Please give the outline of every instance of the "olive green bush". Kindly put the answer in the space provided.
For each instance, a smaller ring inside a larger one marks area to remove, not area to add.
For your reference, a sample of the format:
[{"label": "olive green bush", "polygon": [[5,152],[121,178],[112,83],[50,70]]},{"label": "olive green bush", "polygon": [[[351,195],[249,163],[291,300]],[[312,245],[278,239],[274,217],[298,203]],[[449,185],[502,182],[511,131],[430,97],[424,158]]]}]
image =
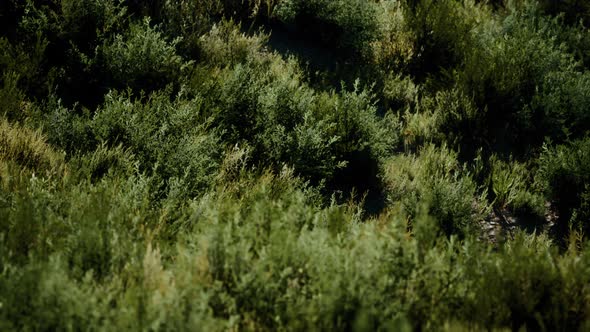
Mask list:
[{"label": "olive green bush", "polygon": [[389,200],[396,204],[400,204],[410,217],[415,218],[420,215],[421,209],[426,208],[428,214],[434,218],[442,231],[447,235],[456,234],[464,235],[469,233],[475,229],[476,223],[480,221],[486,209],[483,199],[476,192],[477,186],[464,168],[457,160],[457,155],[444,146],[437,149],[432,145],[427,145],[420,151],[418,156],[399,155],[394,157],[386,164],[385,181]]},{"label": "olive green bush", "polygon": [[182,58],[176,54],[176,45],[180,40],[167,41],[157,28],[151,27],[149,19],[145,19],[143,23],[132,24],[127,35],[118,34],[104,44],[102,48],[102,62],[113,83],[114,88],[128,87],[136,91],[145,90],[155,90],[160,89],[178,79],[184,64]]},{"label": "olive green bush", "polygon": [[0,108],[2,115],[11,119],[19,120],[23,120],[22,107],[22,102],[26,100],[25,92],[38,91],[40,87],[39,81],[43,81],[42,74],[40,68],[47,45],[47,41],[38,35],[34,42],[30,45],[25,46],[12,43],[4,37],[0,38],[0,66],[3,74],[0,80],[2,83],[2,88],[0,93],[2,96]]},{"label": "olive green bush", "polygon": [[480,22],[489,20],[490,13],[487,9],[474,1],[469,0],[461,1],[434,1],[427,0],[423,1],[409,1],[405,11],[406,21],[413,33],[414,55],[408,64],[408,70],[412,75],[421,80],[427,79],[429,75],[437,75],[446,69],[455,67],[463,62],[465,57],[465,51],[471,50],[474,46],[470,37],[471,30]]},{"label": "olive green bush", "polygon": [[12,42],[17,48],[33,50],[26,52],[37,73],[33,80],[28,78],[27,90],[35,96],[42,99],[55,93],[68,104],[80,103],[95,106],[106,91],[105,74],[99,60],[98,51],[100,44],[111,38],[117,33],[128,27],[127,13],[126,8],[121,1],[83,0],[85,1],[50,1],[46,3],[38,1],[24,1],[19,7],[17,18],[16,37]]},{"label": "olive green bush", "polygon": [[547,212],[544,195],[540,191],[534,183],[534,172],[530,172],[531,166],[511,160],[505,162],[494,155],[490,158],[491,170],[489,177],[489,187],[494,198],[492,204],[499,209],[507,209],[523,220],[522,221],[523,225],[538,226],[543,224]]},{"label": "olive green bush", "polygon": [[[590,328],[588,220],[590,216],[588,113],[589,90],[587,12],[581,2],[381,0],[217,0],[149,1],[127,0],[0,1],[0,331],[81,330],[293,331],[586,330]],[[325,66],[316,58],[331,53]]]},{"label": "olive green bush", "polygon": [[112,93],[106,96],[104,106],[95,114],[90,125],[97,140],[113,147],[120,145],[132,151],[138,161],[139,170],[158,174],[163,182],[180,181],[188,195],[192,195],[209,186],[219,167],[221,156],[219,136],[213,129],[208,130],[211,121],[200,110],[203,101],[198,97],[193,100],[170,102],[169,97],[166,93],[152,94],[147,102],[132,101],[128,95]]},{"label": "olive green bush", "polygon": [[[372,181],[377,173],[381,159],[397,149],[399,123],[393,114],[378,118],[372,94],[368,90],[361,91],[357,83],[353,91],[340,94],[330,93],[317,93],[302,81],[301,74],[294,62],[282,60],[274,56],[263,58],[245,56],[243,64],[236,65],[234,69],[225,71],[220,78],[220,85],[216,93],[220,103],[215,106],[214,123],[218,123],[225,139],[233,144],[246,143],[252,147],[253,163],[264,161],[264,166],[273,166],[278,169],[285,163],[293,167],[297,173],[317,184],[322,181],[333,186],[338,183],[344,183],[349,176],[347,172],[361,172],[368,175],[367,181]],[[369,189],[371,185],[361,180],[357,185],[364,190]]]},{"label": "olive green bush", "polygon": [[189,56],[197,54],[199,50],[199,39],[203,34],[207,33],[214,23],[213,16],[221,14],[223,6],[220,0],[190,0],[186,1],[160,1],[161,8],[156,18],[168,35],[182,38],[179,42],[178,47],[179,51]]},{"label": "olive green bush", "polygon": [[571,24],[576,24],[580,22],[587,25],[589,23],[590,15],[590,6],[584,2],[567,0],[565,1],[554,2],[548,1],[539,1],[541,8],[549,14],[554,15],[563,15],[566,21]]},{"label": "olive green bush", "polygon": [[2,103],[0,106],[0,111],[4,117],[15,119],[22,119],[23,115],[23,107],[25,96],[23,92],[18,88],[18,83],[19,77],[16,73],[8,71],[4,73],[3,82],[3,86],[0,90],[0,96]]},{"label": "olive green bush", "polygon": [[[581,327],[587,318],[586,292],[580,292],[587,281],[587,251],[574,242],[566,255],[559,255],[546,238],[521,234],[495,251],[477,240],[438,239],[427,216],[417,217],[413,237],[406,232],[407,225],[402,216],[385,215],[368,223],[360,223],[354,206],[330,206],[322,208],[309,201],[307,192],[288,172],[243,178],[232,184],[245,189],[234,191],[230,187],[220,188],[184,207],[180,218],[177,245],[169,248],[155,226],[151,232],[144,227],[151,224],[166,225],[166,210],[146,209],[148,188],[131,178],[127,184],[104,183],[90,186],[87,195],[79,192],[35,195],[33,201],[43,200],[48,207],[64,203],[53,194],[78,198],[60,210],[46,210],[49,221],[60,215],[65,218],[58,238],[52,238],[46,231],[56,232],[58,227],[41,228],[50,257],[19,261],[12,256],[4,262],[2,283],[3,299],[2,325],[18,329],[52,326],[75,326],[107,329],[116,326],[122,329],[210,329],[363,329],[440,328],[440,322],[477,329],[509,327],[546,328]],[[30,208],[29,203],[15,201],[16,211]],[[72,251],[54,251],[57,244]],[[81,214],[85,216],[83,223],[75,222]]]},{"label": "olive green bush", "polygon": [[[558,140],[564,140],[572,131],[572,127],[584,122],[585,113],[578,111],[577,103],[586,97],[585,74],[563,44],[557,44],[552,20],[541,16],[536,6],[530,4],[521,10],[514,10],[499,24],[481,27],[475,31],[477,45],[471,50],[472,54],[468,55],[463,71],[459,75],[459,83],[467,87],[467,94],[474,97],[475,104],[484,111],[480,116],[484,119],[483,123],[486,127],[489,144],[494,145],[500,150],[517,142],[521,142],[521,148],[526,150],[527,146],[540,146],[546,136]],[[553,93],[554,89],[560,89],[559,93]],[[587,130],[580,128],[579,133]]]},{"label": "olive green bush", "polygon": [[574,141],[569,144],[556,146],[555,147],[545,146],[541,155],[539,163],[538,180],[550,199],[555,203],[559,216],[560,227],[562,231],[567,230],[571,226],[575,228],[581,228],[586,232],[588,228],[588,211],[586,208],[588,205],[588,173],[587,171],[590,148],[588,137],[580,140]]},{"label": "olive green bush", "polygon": [[199,49],[204,62],[208,63],[209,65],[222,67],[231,66],[242,63],[263,61],[269,58],[263,52],[264,46],[269,38],[263,34],[257,34],[253,36],[249,36],[240,31],[241,25],[231,21],[222,21],[212,27],[211,30],[201,36],[198,41]]},{"label": "olive green bush", "polygon": [[363,54],[369,43],[378,38],[379,28],[376,23],[376,9],[374,3],[356,0],[339,0],[335,1],[317,0],[285,0],[279,2],[274,9],[274,13],[280,20],[297,25],[299,29],[303,29],[305,34],[314,35],[321,42],[328,44],[352,55]]}]

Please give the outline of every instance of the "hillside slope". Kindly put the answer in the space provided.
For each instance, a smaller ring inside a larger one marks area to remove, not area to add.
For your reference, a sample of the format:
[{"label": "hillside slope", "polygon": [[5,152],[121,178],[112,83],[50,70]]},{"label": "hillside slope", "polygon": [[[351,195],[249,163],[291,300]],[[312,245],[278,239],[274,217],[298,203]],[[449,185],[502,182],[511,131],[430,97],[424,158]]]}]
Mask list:
[{"label": "hillside slope", "polygon": [[195,0],[171,1],[105,0],[3,0],[0,7],[0,330],[183,330],[196,331],[451,330],[590,330],[590,169],[590,34],[588,28],[590,8],[582,1],[368,0]]}]

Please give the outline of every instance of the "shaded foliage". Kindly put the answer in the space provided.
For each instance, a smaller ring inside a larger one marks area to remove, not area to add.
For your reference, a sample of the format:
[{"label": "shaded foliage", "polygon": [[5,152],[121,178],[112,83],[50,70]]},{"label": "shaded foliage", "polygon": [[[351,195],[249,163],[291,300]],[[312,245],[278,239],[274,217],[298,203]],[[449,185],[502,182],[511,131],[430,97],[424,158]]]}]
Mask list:
[{"label": "shaded foliage", "polygon": [[584,330],[590,328],[588,223],[590,217],[589,62],[588,8],[581,1],[285,0],[188,0],[178,1],[92,0],[0,1],[0,330],[359,330]]}]

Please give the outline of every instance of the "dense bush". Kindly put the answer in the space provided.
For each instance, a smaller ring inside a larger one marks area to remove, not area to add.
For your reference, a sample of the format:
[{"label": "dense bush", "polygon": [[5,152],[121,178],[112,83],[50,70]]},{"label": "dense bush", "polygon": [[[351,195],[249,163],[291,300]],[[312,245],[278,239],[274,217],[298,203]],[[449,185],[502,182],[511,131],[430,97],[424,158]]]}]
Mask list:
[{"label": "dense bush", "polygon": [[378,38],[379,28],[376,22],[376,11],[375,4],[369,1],[355,0],[339,0],[335,1],[321,0],[284,0],[279,2],[274,9],[274,13],[279,19],[288,23],[294,24],[306,34],[322,43],[327,43],[353,56],[362,55],[370,42]]},{"label": "dense bush", "polygon": [[184,64],[181,57],[176,54],[176,46],[178,39],[168,42],[163,35],[150,25],[150,21],[147,18],[144,22],[131,25],[126,35],[117,34],[113,40],[106,41],[102,48],[102,61],[110,79],[114,80],[112,86],[116,88],[130,87],[135,91],[145,90],[152,91],[162,88],[178,79]]},{"label": "dense bush", "polygon": [[149,1],[127,0],[0,0],[0,330],[280,330],[408,331],[413,330],[584,330],[590,328],[588,221],[590,217],[590,131],[587,107],[590,97],[588,13],[582,2],[385,0],[217,0]]},{"label": "dense bush", "polygon": [[[204,328],[222,329],[231,327],[246,329],[341,329],[414,328],[438,329],[442,321],[450,331],[464,325],[476,328],[522,327],[540,328],[580,327],[587,319],[586,292],[580,292],[587,281],[587,250],[579,251],[575,245],[563,256],[556,252],[546,239],[519,235],[496,251],[492,251],[479,241],[442,240],[430,231],[428,219],[418,218],[414,236],[408,236],[403,219],[391,215],[360,224],[355,209],[336,206],[320,208],[307,201],[307,194],[287,173],[240,179],[242,191],[222,189],[187,205],[177,222],[181,224],[176,247],[168,247],[159,233],[145,233],[144,225],[155,223],[163,228],[166,211],[145,213],[145,188],[103,183],[92,188],[86,196],[75,191],[67,196],[76,199],[61,209],[69,216],[62,227],[31,229],[20,236],[35,235],[51,240],[49,254],[57,247],[72,249],[51,254],[49,259],[38,259],[18,264],[14,257],[4,261],[3,276],[0,287],[7,310],[2,311],[2,323],[10,328],[25,328],[68,325],[99,328],[114,327],[140,329],[146,326],[161,330],[171,326],[181,329]],[[65,195],[56,192],[47,196],[34,195],[32,202],[43,200],[48,208],[63,201],[52,195]],[[17,201],[15,210],[29,209],[30,205]],[[75,216],[85,215],[83,223],[73,223]],[[50,221],[55,211],[50,209],[45,214]],[[60,238],[52,238],[50,234],[59,230]],[[128,212],[131,223],[122,223]],[[142,211],[144,219],[133,211]],[[129,190],[132,195],[120,195]]]},{"label": "dense bush", "polygon": [[446,235],[457,234],[463,235],[475,229],[476,223],[480,221],[486,208],[476,193],[476,185],[467,174],[460,174],[466,172],[457,160],[456,154],[444,147],[436,149],[432,144],[422,149],[418,156],[397,156],[387,163],[385,174],[385,179],[389,200],[395,203],[399,202],[403,208],[412,218],[416,218],[422,213],[421,209],[426,208],[427,214],[433,217],[440,228]]},{"label": "dense bush", "polygon": [[467,95],[473,96],[476,105],[483,110],[480,116],[483,120],[477,131],[482,131],[492,145],[500,151],[505,152],[509,146],[520,145],[514,150],[525,149],[529,146],[539,146],[547,136],[561,141],[573,132],[583,133],[587,128],[571,128],[585,123],[585,111],[580,111],[579,104],[588,95],[585,74],[563,44],[556,43],[556,32],[553,28],[555,22],[551,19],[541,17],[534,5],[527,5],[524,9],[512,11],[499,25],[478,28],[475,32],[476,45],[468,56],[463,70],[459,75],[459,83],[463,85]]},{"label": "dense bush", "polygon": [[507,208],[518,214],[524,215],[524,217],[531,217],[538,220],[543,219],[545,211],[544,200],[541,194],[532,190],[533,175],[527,167],[527,165],[514,161],[504,162],[495,155],[490,158],[491,167],[490,182],[489,186],[493,193],[495,206],[499,208]]},{"label": "dense bush", "polygon": [[94,0],[74,1],[27,1],[19,4],[18,23],[16,30],[16,38],[12,41],[17,49],[29,50],[29,62],[37,72],[33,85],[29,77],[26,87],[37,97],[44,98],[53,93],[57,93],[68,104],[80,103],[94,106],[100,101],[108,86],[97,54],[100,44],[110,39],[117,33],[128,27],[127,12],[122,2],[113,0],[103,1]]},{"label": "dense bush", "polygon": [[197,52],[198,48],[198,41],[199,37],[208,31],[214,23],[213,17],[220,14],[222,10],[222,3],[218,0],[189,0],[187,1],[165,1],[161,2],[161,8],[157,16],[162,27],[169,35],[182,38],[179,42],[179,47],[184,53],[193,54]]},{"label": "dense bush", "polygon": [[588,168],[590,164],[590,140],[586,138],[584,139],[575,141],[570,144],[553,147],[545,147],[540,157],[539,181],[550,199],[555,203],[559,216],[560,227],[561,231],[566,231],[571,226],[575,228],[581,228],[587,232],[589,219],[588,208],[590,188],[589,185],[590,181]]},{"label": "dense bush", "polygon": [[189,196],[195,194],[209,186],[219,166],[222,149],[218,136],[214,130],[209,130],[210,120],[203,115],[201,98],[197,98],[193,100],[170,102],[168,95],[164,93],[151,95],[147,101],[132,101],[126,94],[107,94],[103,108],[99,109],[92,120],[91,127],[96,139],[114,147],[120,144],[134,153],[138,161],[139,170],[157,173],[163,182],[181,181],[180,185]]},{"label": "dense bush", "polygon": [[563,15],[568,23],[572,24],[576,24],[580,22],[586,25],[590,22],[590,5],[582,1],[574,1],[570,0],[560,1],[557,2],[544,0],[540,2],[539,0],[541,8],[549,14],[554,15]]},{"label": "dense bush", "polygon": [[213,66],[225,67],[248,62],[258,62],[266,60],[270,57],[263,53],[265,43],[267,42],[267,36],[260,34],[249,36],[240,31],[241,26],[230,20],[231,21],[222,21],[212,27],[211,30],[201,36],[198,43],[203,61]]},{"label": "dense bush", "polygon": [[407,1],[411,4],[406,9],[407,23],[413,33],[414,55],[408,65],[409,72],[420,80],[424,80],[431,75],[437,75],[442,71],[456,66],[464,62],[465,52],[473,47],[469,32],[481,22],[489,20],[490,11],[470,0],[460,1],[445,1],[425,0],[423,1]]},{"label": "dense bush", "polygon": [[25,98],[24,92],[38,92],[41,88],[43,80],[41,66],[47,44],[46,40],[39,36],[32,45],[14,45],[8,39],[0,37],[0,68],[3,74],[0,80],[2,82],[1,97],[0,112],[5,116],[11,119],[22,120],[23,118],[19,111],[21,107],[19,105]]},{"label": "dense bush", "polygon": [[215,62],[225,58],[227,64],[239,63],[232,69],[228,69],[221,73],[216,91],[215,111],[213,123],[219,124],[225,139],[233,144],[248,144],[253,148],[252,155],[254,164],[263,161],[265,165],[280,169],[283,163],[294,167],[296,173],[318,185],[322,180],[334,188],[350,180],[351,174],[364,173],[366,177],[356,174],[357,181],[348,183],[348,190],[352,185],[361,190],[374,189],[375,183],[371,184],[379,170],[379,161],[397,149],[399,124],[396,117],[391,114],[379,118],[372,94],[368,90],[361,91],[358,81],[351,92],[335,93],[317,93],[302,81],[302,75],[295,62],[282,60],[275,55],[262,55],[257,47],[258,40],[249,40],[229,31],[230,41],[237,39],[246,43],[240,52],[240,42],[233,43],[234,49],[228,50],[223,43],[205,40]]}]

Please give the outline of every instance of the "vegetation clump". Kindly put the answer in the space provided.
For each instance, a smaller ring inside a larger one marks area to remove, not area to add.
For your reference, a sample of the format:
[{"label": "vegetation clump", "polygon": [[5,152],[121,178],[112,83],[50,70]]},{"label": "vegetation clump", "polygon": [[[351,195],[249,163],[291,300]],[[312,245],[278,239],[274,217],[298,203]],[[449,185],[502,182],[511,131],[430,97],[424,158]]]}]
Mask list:
[{"label": "vegetation clump", "polygon": [[562,330],[590,330],[590,140],[590,58],[589,7],[581,1],[370,0],[194,0],[172,1],[105,0],[4,0],[0,5],[0,330],[280,330]]}]

